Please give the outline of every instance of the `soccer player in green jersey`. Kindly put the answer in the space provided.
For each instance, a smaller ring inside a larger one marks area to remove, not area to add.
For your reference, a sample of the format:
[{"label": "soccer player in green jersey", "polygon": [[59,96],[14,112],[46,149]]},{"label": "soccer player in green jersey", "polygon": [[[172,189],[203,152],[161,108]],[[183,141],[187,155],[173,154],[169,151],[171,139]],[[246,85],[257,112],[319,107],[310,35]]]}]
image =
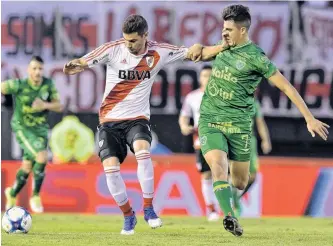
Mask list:
[{"label": "soccer player in green jersey", "polygon": [[[239,195],[238,189],[233,189],[234,206],[236,214],[241,215],[241,209],[240,198],[245,195],[255,181],[259,166],[257,147],[257,139],[253,131],[251,139],[251,147],[250,166],[249,170],[250,174],[248,183],[243,192]],[[254,103],[255,113],[253,119],[257,128],[258,133],[261,139],[261,148],[263,153],[268,154],[272,149],[270,137],[267,125],[262,114],[259,102],[256,99]]]},{"label": "soccer player in green jersey", "polygon": [[247,186],[249,178],[249,168],[251,152],[252,120],[254,113],[254,93],[263,76],[287,95],[290,100],[295,104],[305,119],[308,130],[313,137],[317,134],[326,141],[328,134],[328,125],[314,118],[314,117],[297,91],[266,56],[262,49],[249,40],[248,33],[251,22],[251,16],[247,7],[240,5],[232,5],[223,10],[223,16],[224,24],[222,32],[222,42],[218,45],[202,48],[201,56],[196,60],[214,60],[212,73],[203,97],[200,110],[199,131],[202,152],[211,169],[213,177],[213,189],[225,216],[223,223],[226,230],[237,236],[242,236],[243,230],[234,214],[231,189],[228,180],[228,157],[230,161],[230,170],[233,186],[241,190]]},{"label": "soccer player in green jersey", "polygon": [[47,139],[49,127],[47,121],[47,112],[51,110],[59,113],[62,109],[57,91],[52,80],[47,78],[43,77],[43,60],[38,56],[34,56],[31,60],[28,67],[28,78],[24,79],[13,79],[1,83],[1,93],[13,95],[15,104],[13,116],[11,122],[12,130],[15,132],[18,143],[23,150],[23,159],[22,164],[16,175],[16,180],[13,186],[5,189],[6,201],[6,210],[16,205],[16,196],[25,185],[31,170],[34,175],[34,184],[33,195],[30,200],[30,205],[33,212],[39,213],[43,212],[43,206],[39,194],[45,175],[45,168],[47,161]]}]

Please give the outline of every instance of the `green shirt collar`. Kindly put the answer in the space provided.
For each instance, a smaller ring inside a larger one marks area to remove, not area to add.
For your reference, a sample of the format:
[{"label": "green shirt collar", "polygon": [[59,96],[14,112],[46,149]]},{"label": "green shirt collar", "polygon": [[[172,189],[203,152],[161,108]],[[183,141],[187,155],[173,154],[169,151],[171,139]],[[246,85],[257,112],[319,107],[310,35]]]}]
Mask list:
[{"label": "green shirt collar", "polygon": [[41,81],[40,85],[33,85],[32,81],[31,81],[29,77],[27,80],[27,82],[31,87],[32,88],[35,90],[39,89],[41,86],[43,82],[43,79],[42,82]]},{"label": "green shirt collar", "polygon": [[252,43],[251,39],[250,41],[249,39],[247,42],[241,45],[238,45],[234,47],[231,47],[230,50],[234,50],[237,49],[242,48]]}]

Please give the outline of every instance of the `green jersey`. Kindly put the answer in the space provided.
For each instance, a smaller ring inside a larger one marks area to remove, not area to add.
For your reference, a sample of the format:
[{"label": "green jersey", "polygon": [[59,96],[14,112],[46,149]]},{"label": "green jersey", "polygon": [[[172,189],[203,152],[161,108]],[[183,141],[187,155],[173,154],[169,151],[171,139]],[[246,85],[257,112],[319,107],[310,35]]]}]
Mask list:
[{"label": "green jersey", "polygon": [[58,93],[52,80],[44,77],[42,82],[40,86],[35,86],[29,83],[29,79],[17,79],[5,81],[6,85],[6,93],[13,95],[14,103],[14,111],[11,123],[14,131],[24,128],[28,128],[32,129],[36,127],[39,128],[48,128],[47,117],[48,110],[37,112],[32,108],[32,104],[36,98],[40,98],[41,100],[51,102],[52,100],[59,99]]},{"label": "green jersey", "polygon": [[241,46],[234,47],[219,53],[216,57],[213,63],[212,73],[211,75],[202,100],[200,111],[201,117],[211,118],[215,121],[224,121],[230,117],[251,118],[254,116],[254,93],[263,76],[267,78],[271,77],[277,70],[277,69],[258,46],[250,41]]}]

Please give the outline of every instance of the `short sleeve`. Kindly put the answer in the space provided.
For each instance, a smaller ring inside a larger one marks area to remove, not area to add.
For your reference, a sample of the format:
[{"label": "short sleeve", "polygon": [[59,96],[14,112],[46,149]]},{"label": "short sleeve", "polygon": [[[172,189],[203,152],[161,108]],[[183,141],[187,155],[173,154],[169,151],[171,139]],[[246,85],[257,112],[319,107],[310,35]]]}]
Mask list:
[{"label": "short sleeve", "polygon": [[20,82],[19,79],[12,79],[14,80],[9,80],[2,82],[5,83],[6,93],[9,94],[14,94],[14,95],[18,93],[19,89]]},{"label": "short sleeve", "polygon": [[274,65],[264,53],[260,53],[255,57],[254,62],[257,72],[259,73],[266,78],[268,78],[272,76],[277,70],[276,66]]}]

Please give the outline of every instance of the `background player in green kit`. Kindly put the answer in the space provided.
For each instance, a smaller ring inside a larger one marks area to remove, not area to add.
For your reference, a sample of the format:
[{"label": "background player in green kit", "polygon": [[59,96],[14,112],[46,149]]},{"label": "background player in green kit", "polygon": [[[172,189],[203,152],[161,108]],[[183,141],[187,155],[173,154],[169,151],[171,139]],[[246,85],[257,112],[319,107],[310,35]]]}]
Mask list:
[{"label": "background player in green kit", "polygon": [[25,184],[31,171],[34,173],[34,186],[33,195],[30,200],[30,205],[33,212],[39,213],[43,212],[43,208],[39,193],[45,176],[44,172],[47,159],[47,137],[49,127],[47,121],[47,112],[51,110],[59,113],[62,109],[57,91],[52,80],[47,78],[43,77],[43,61],[40,57],[36,56],[31,59],[28,68],[28,78],[24,79],[14,79],[6,81],[1,84],[1,94],[13,94],[15,104],[13,116],[11,122],[12,130],[15,132],[18,143],[23,150],[23,159],[22,164],[16,175],[16,180],[13,186],[5,189],[6,201],[6,210],[16,205],[16,197]]},{"label": "background player in green kit", "polygon": [[316,133],[326,141],[328,133],[328,125],[314,118],[303,100],[297,91],[278,70],[259,47],[249,40],[248,33],[251,22],[251,16],[247,7],[240,5],[233,5],[224,9],[222,14],[224,22],[222,33],[223,41],[219,45],[202,48],[201,56],[196,59],[205,61],[214,59],[212,73],[203,97],[200,110],[199,131],[202,152],[212,171],[214,192],[225,216],[223,223],[225,229],[238,237],[244,232],[234,214],[231,189],[228,183],[228,157],[230,161],[230,170],[233,186],[241,190],[247,186],[249,178],[249,168],[251,148],[252,126],[252,119],[254,115],[254,93],[263,76],[287,95],[290,100],[295,104],[306,120],[308,130],[314,138]]},{"label": "background player in green kit", "polygon": [[[256,177],[259,167],[258,155],[257,146],[257,139],[255,135],[253,129],[253,133],[251,139],[251,149],[250,166],[249,170],[250,174],[248,183],[247,185],[241,194],[239,194],[238,189],[234,188],[233,191],[234,206],[236,214],[241,215],[241,209],[240,198],[247,193],[247,192],[255,181]],[[254,103],[255,112],[253,120],[257,128],[257,130],[261,140],[261,149],[264,154],[268,154],[272,149],[270,137],[267,125],[261,112],[260,104],[256,99]]]}]

